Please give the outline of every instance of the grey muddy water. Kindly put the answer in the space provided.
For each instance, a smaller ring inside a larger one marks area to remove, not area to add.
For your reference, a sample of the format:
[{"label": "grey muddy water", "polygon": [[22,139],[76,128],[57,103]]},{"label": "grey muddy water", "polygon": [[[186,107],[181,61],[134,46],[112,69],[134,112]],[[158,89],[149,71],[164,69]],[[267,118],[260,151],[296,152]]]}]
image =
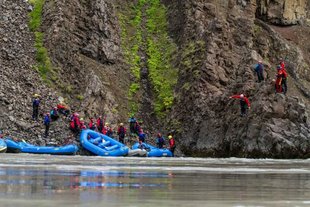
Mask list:
[{"label": "grey muddy water", "polygon": [[117,206],[232,206],[240,207],[245,206],[310,206],[310,160],[301,160],[243,159],[234,158],[222,159],[178,158],[114,158],[70,156],[29,155],[27,154],[0,154],[0,206]]}]

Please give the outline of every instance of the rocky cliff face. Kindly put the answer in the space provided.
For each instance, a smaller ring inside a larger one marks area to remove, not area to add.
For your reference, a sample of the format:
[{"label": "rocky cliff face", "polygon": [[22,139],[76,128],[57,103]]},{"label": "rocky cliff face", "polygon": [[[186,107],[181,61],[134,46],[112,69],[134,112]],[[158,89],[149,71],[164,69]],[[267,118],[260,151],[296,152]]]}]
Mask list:
[{"label": "rocky cliff face", "polygon": [[300,23],[306,19],[307,15],[307,4],[310,3],[306,0],[290,1],[292,0],[278,0],[274,1],[264,0],[260,0],[256,2],[258,3],[257,16],[265,20],[274,24],[283,25],[292,25]]},{"label": "rocky cliff face", "polygon": [[[109,1],[100,0],[92,1],[51,1],[47,0],[44,7],[43,16],[43,24],[42,29],[45,34],[45,45],[49,50],[49,54],[53,62],[54,67],[60,68],[58,74],[64,89],[71,88],[67,95],[69,100],[75,100],[70,103],[75,106],[75,110],[82,111],[83,115],[89,116],[105,113],[112,120],[117,121],[121,115],[126,115],[127,108],[127,104],[128,83],[129,75],[122,60],[122,55],[120,47],[120,30],[113,4]],[[80,103],[76,100],[80,98]]]},{"label": "rocky cliff face", "polygon": [[[166,2],[170,10],[171,32],[179,43],[181,50],[179,62],[180,74],[179,83],[177,89],[177,102],[173,110],[171,122],[175,127],[180,129],[179,140],[182,150],[186,155],[215,156],[277,157],[309,157],[309,129],[308,110],[304,101],[308,102],[308,98],[303,91],[308,91],[306,76],[302,79],[300,71],[304,74],[309,69],[301,51],[283,38],[263,22],[256,20],[255,14],[263,7],[255,1],[189,1]],[[290,74],[290,91],[288,95],[275,94],[271,82],[276,72],[274,68],[280,57],[286,57]],[[252,106],[247,118],[239,117],[239,101],[228,100],[229,95],[244,93],[251,98]],[[253,72],[253,64],[260,59],[264,60],[266,67],[266,81],[262,83],[256,83],[256,78]],[[184,13],[177,15],[172,11],[177,8]],[[300,20],[301,16],[296,15],[293,19]]]}]

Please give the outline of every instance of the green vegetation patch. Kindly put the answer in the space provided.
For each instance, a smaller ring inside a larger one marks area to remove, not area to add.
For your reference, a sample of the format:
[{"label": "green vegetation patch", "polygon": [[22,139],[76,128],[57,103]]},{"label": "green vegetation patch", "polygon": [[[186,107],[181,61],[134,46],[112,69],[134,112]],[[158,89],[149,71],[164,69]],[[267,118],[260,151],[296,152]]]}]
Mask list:
[{"label": "green vegetation patch", "polygon": [[[120,20],[121,30],[122,47],[125,54],[126,61],[130,66],[130,70],[133,76],[133,78],[128,94],[130,106],[130,113],[135,113],[139,110],[138,101],[138,94],[140,87],[140,71],[143,65],[141,61],[141,57],[143,53],[147,53],[147,66],[149,70],[149,76],[156,95],[155,106],[155,111],[157,115],[162,116],[171,108],[174,100],[174,87],[177,81],[178,71],[172,67],[171,63],[173,54],[176,50],[176,46],[169,37],[167,31],[167,24],[166,14],[167,12],[165,6],[161,4],[160,0],[138,0],[135,4],[131,4],[128,8],[128,10],[124,10],[118,15]],[[141,32],[147,32],[144,34]]]},{"label": "green vegetation patch", "polygon": [[148,0],[147,19],[147,29],[148,33],[147,44],[148,66],[151,80],[157,97],[155,101],[155,110],[156,114],[160,116],[164,116],[166,112],[170,109],[173,104],[174,98],[174,87],[177,82],[178,72],[171,64],[173,56],[176,50],[176,46],[170,38],[169,38],[167,30],[168,25],[166,15],[167,11],[165,6],[161,4],[160,0]]},{"label": "green vegetation patch", "polygon": [[137,98],[137,93],[140,87],[140,78],[141,58],[139,54],[140,48],[142,45],[142,30],[141,26],[142,22],[142,8],[145,4],[145,0],[139,0],[136,5],[132,3],[128,9],[123,11],[118,14],[119,19],[121,28],[121,36],[122,48],[124,52],[126,62],[129,64],[131,73],[133,77],[128,93],[130,113],[137,113],[138,109],[139,109],[137,101],[138,97]]},{"label": "green vegetation patch", "polygon": [[30,2],[33,6],[34,7],[33,11],[29,14],[29,27],[32,32],[34,32],[35,36],[35,40],[36,56],[37,64],[35,67],[44,81],[49,84],[51,84],[51,81],[56,81],[57,79],[57,75],[53,68],[50,58],[49,58],[47,49],[45,48],[43,43],[44,39],[44,33],[40,32],[40,28],[42,20],[42,12],[45,1],[46,0],[30,0]]}]

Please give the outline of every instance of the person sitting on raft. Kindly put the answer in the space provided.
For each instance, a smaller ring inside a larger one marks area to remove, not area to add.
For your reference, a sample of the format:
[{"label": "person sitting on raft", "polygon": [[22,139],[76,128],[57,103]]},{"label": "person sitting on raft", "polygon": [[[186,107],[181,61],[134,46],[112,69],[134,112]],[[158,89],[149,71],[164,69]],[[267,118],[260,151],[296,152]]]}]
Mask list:
[{"label": "person sitting on raft", "polygon": [[119,142],[124,144],[124,140],[126,133],[126,129],[123,125],[123,123],[120,123],[117,133],[119,137]]},{"label": "person sitting on raft", "polygon": [[145,142],[146,136],[146,134],[142,131],[141,131],[138,136],[138,141]]},{"label": "person sitting on raft", "polygon": [[150,149],[151,148],[147,147],[147,145],[141,141],[139,141],[139,144],[138,149],[149,151]]}]

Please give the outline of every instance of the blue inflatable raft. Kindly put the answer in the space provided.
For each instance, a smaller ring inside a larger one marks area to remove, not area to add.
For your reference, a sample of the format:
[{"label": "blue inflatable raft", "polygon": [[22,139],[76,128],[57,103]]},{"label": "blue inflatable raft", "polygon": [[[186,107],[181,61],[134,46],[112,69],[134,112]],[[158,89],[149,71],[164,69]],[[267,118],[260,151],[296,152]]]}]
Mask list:
[{"label": "blue inflatable raft", "polygon": [[42,154],[62,155],[74,155],[78,151],[78,147],[77,146],[72,144],[58,147],[50,146],[38,146],[32,145],[26,142],[16,142],[11,139],[7,138],[6,140],[5,138],[6,145],[7,143],[8,152],[16,152],[14,153],[21,152],[25,153]]},{"label": "blue inflatable raft", "polygon": [[[143,143],[144,147],[148,152],[147,153],[147,157],[172,157],[172,154],[170,150],[166,149],[160,149],[153,146],[149,144]],[[133,150],[138,149],[139,149],[139,143],[135,143],[132,147]]]},{"label": "blue inflatable raft", "polygon": [[80,140],[81,144],[84,148],[93,153],[100,156],[124,156],[128,154],[129,148],[123,144],[107,136],[97,132],[88,129],[81,131]]},{"label": "blue inflatable raft", "polygon": [[7,145],[3,139],[0,139],[0,153],[5,153],[7,149]]}]

